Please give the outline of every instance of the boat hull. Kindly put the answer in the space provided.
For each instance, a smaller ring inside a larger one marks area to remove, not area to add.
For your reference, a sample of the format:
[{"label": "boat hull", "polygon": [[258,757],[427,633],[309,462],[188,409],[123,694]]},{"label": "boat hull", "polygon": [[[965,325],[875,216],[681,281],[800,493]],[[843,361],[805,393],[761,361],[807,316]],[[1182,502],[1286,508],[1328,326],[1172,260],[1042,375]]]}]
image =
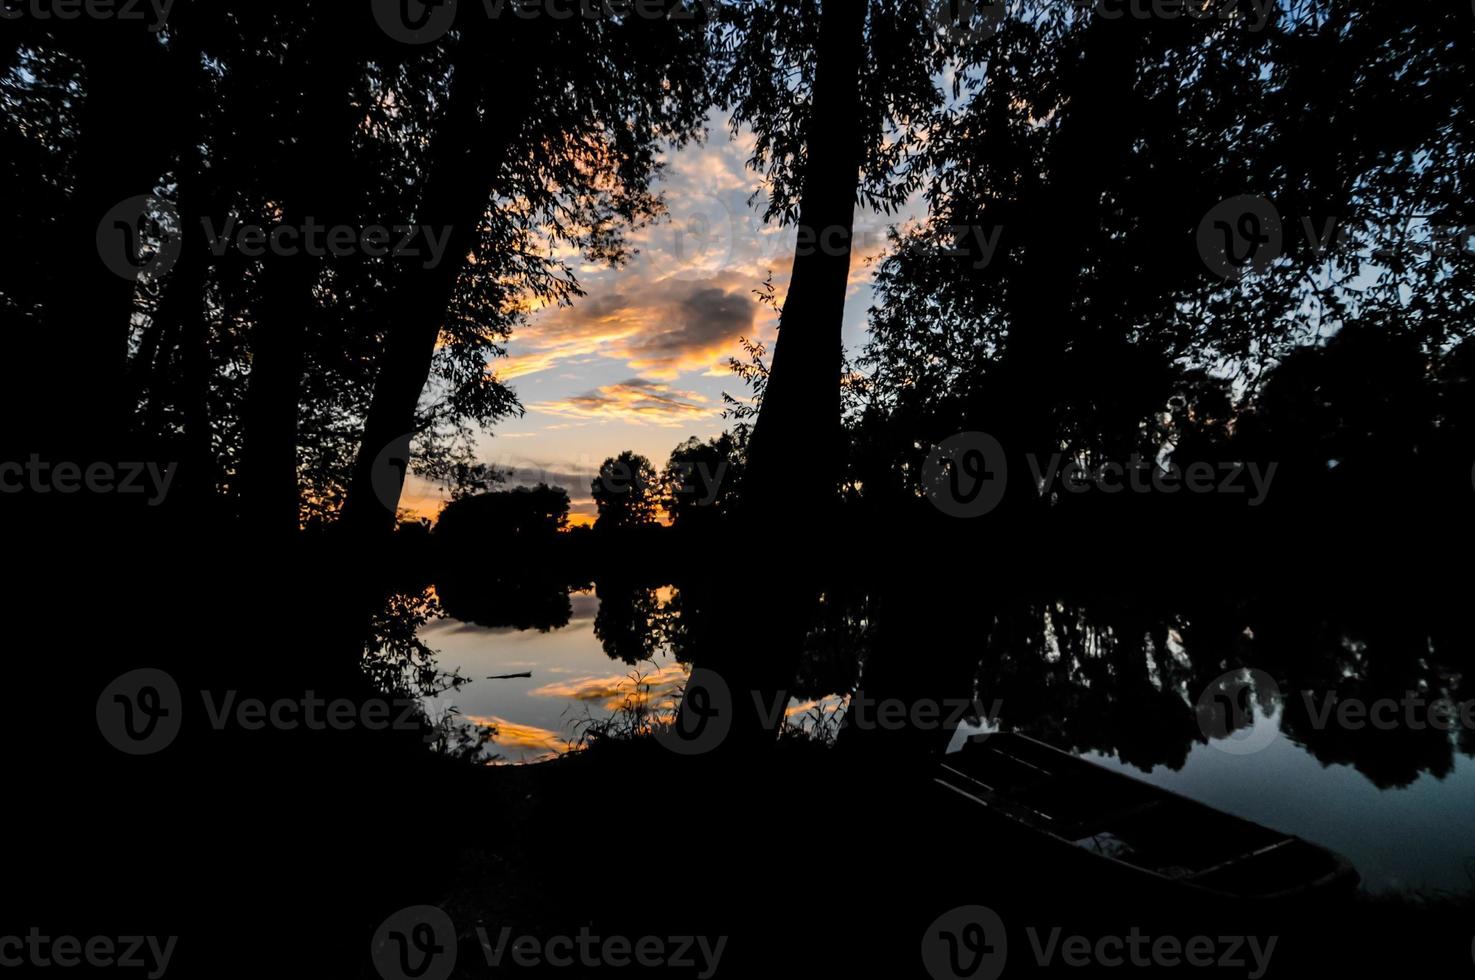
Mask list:
[{"label": "boat hull", "polygon": [[1355,892],[1359,877],[1344,857],[1297,837],[1273,830],[1082,760],[1026,736],[1001,732],[944,759],[934,779],[945,805],[964,818],[980,818],[991,824],[1001,854],[1027,862],[1031,857],[1054,869],[1065,869],[1075,885],[1156,899],[1235,904],[1289,904],[1312,896],[1323,899]]}]

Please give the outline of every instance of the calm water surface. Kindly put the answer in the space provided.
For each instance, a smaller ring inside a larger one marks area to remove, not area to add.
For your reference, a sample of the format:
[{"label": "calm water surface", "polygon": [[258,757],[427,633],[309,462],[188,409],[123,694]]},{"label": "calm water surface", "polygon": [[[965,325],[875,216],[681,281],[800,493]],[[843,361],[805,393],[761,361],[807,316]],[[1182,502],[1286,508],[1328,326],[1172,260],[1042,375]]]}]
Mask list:
[{"label": "calm water surface", "polygon": [[[1324,765],[1280,732],[1280,711],[1267,715],[1257,711],[1254,735],[1263,735],[1268,743],[1258,751],[1239,755],[1229,743],[1194,744],[1181,770],[1158,766],[1147,772],[1105,754],[1087,753],[1085,758],[1234,814],[1330,847],[1355,863],[1368,889],[1468,890],[1475,885],[1475,759],[1457,753],[1454,769],[1441,779],[1425,773],[1406,787],[1381,789],[1350,765]],[[453,705],[467,718],[496,725],[495,751],[505,763],[529,763],[551,758],[567,750],[585,720],[607,717],[641,686],[648,685],[651,704],[668,704],[687,672],[667,655],[635,668],[607,656],[593,627],[599,603],[591,591],[571,594],[572,614],[568,625],[545,632],[482,627],[445,618],[427,625],[420,636],[441,654],[442,667],[458,670],[473,682],[430,705],[435,712]],[[487,676],[532,671],[531,679],[489,680]]]}]

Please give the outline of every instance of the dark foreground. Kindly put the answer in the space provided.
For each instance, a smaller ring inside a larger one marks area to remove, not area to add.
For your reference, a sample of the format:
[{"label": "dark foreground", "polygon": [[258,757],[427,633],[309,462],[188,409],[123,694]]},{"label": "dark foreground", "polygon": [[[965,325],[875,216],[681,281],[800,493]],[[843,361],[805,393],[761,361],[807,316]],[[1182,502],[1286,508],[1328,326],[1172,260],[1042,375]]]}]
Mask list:
[{"label": "dark foreground", "polygon": [[[17,591],[14,650],[44,652],[59,634],[84,638],[60,671],[45,657],[16,655],[7,725],[10,830],[0,937],[175,937],[171,958],[165,976],[471,977],[540,975],[757,977],[797,973],[902,977],[1083,976],[1140,968],[1154,975],[1252,976],[1465,975],[1472,969],[1475,905],[1468,896],[1326,899],[1267,909],[1204,906],[1101,886],[978,826],[932,785],[928,766],[788,739],[740,758],[678,755],[649,739],[599,741],[586,752],[530,768],[479,768],[428,753],[421,732],[322,731],[209,725],[199,695],[346,697],[363,703],[382,696],[362,673],[326,656],[318,608],[292,597],[321,596],[332,581],[320,561],[285,560],[226,571],[204,559],[230,543],[211,541],[156,554],[141,542],[100,555],[82,537],[33,564]],[[116,676],[141,666],[167,670],[187,697],[179,739],[159,753],[132,756],[103,741],[93,697],[54,698],[57,689],[104,692]],[[117,573],[133,555],[141,574]],[[976,905],[998,917],[985,930]]]},{"label": "dark foreground", "polygon": [[[1086,975],[1137,968],[1159,975],[1252,976],[1333,976],[1382,969],[1413,975],[1470,971],[1475,912],[1470,896],[1371,897],[1364,894],[1266,907],[1185,902],[1181,896],[1134,894],[1067,876],[1015,839],[993,839],[919,773],[856,764],[800,742],[781,743],[766,759],[735,772],[675,755],[649,742],[605,743],[594,751],[536,766],[495,770],[478,779],[470,814],[478,841],[463,846],[437,900],[458,929],[457,976],[487,976],[502,971],[487,964],[504,938],[569,936],[642,937],[709,937],[708,950],[726,936],[718,976],[759,976],[785,972],[927,977],[930,957],[952,955],[950,976]],[[991,932],[981,944],[951,911],[980,904],[998,915],[1007,943]],[[695,964],[684,976],[703,973],[699,943],[693,943]],[[600,969],[600,975],[646,972]],[[549,975],[573,974],[545,964]]]}]

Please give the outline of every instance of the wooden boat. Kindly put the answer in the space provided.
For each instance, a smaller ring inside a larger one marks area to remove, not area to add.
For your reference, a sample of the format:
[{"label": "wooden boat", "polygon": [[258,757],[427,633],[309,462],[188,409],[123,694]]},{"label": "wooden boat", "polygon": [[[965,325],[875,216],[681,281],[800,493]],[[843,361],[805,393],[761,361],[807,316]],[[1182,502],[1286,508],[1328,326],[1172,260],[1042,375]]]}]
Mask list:
[{"label": "wooden boat", "polygon": [[1293,835],[1281,833],[1083,760],[1019,733],[1000,733],[987,736],[944,758],[935,781],[971,808],[1049,848],[1059,857],[1104,874],[1116,885],[1216,900],[1273,901],[1352,891],[1361,879],[1343,857]]}]

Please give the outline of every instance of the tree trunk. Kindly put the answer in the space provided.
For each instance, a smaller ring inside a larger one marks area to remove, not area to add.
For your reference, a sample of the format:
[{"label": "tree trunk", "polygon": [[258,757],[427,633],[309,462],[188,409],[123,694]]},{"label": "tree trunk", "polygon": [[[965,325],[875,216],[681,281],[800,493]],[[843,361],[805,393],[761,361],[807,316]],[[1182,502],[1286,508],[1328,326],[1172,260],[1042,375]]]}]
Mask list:
[{"label": "tree trunk", "polygon": [[[274,538],[295,533],[300,522],[297,471],[297,430],[300,390],[305,358],[305,336],[311,318],[312,288],[320,270],[316,260],[305,255],[268,257],[263,304],[251,336],[251,367],[244,407],[244,435],[240,471],[241,511],[247,525]],[[304,213],[293,209],[293,218]]]},{"label": "tree trunk", "polygon": [[[183,45],[171,55],[183,92],[181,125],[175,138],[177,161],[177,205],[180,223],[179,257],[164,284],[164,292],[154,312],[153,321],[141,341],[132,373],[134,402],[143,402],[142,435],[170,454],[167,461],[181,464],[172,495],[195,505],[215,492],[215,473],[208,405],[210,375],[206,291],[210,262],[201,219],[212,211],[200,145],[205,138],[201,117],[207,84],[200,66],[200,51]],[[164,406],[171,404],[182,419],[182,441],[164,436]]]},{"label": "tree trunk", "polygon": [[[86,70],[85,97],[79,122],[75,191],[56,232],[53,294],[40,336],[21,338],[16,360],[18,408],[36,420],[29,448],[55,459],[82,463],[118,457],[131,414],[127,398],[127,356],[136,283],[117,274],[104,263],[98,249],[98,228],[104,217],[120,203],[151,192],[166,166],[167,140],[139,137],[138,92],[163,90],[168,84],[163,48],[144,30],[114,33],[79,32]],[[149,129],[168,131],[173,111],[166,109],[165,120],[147,119]],[[66,357],[58,349],[85,352],[85,356]],[[44,414],[36,411],[37,405],[49,406]]]},{"label": "tree trunk", "polygon": [[356,547],[375,542],[392,531],[407,464],[384,466],[384,454],[417,430],[416,407],[429,378],[434,350],[466,256],[470,250],[489,201],[492,177],[501,161],[477,154],[486,121],[477,116],[482,94],[481,73],[464,56],[457,65],[451,97],[433,138],[429,170],[416,219],[421,229],[451,230],[444,263],[433,269],[419,269],[388,303],[390,326],[341,520]]},{"label": "tree trunk", "polygon": [[738,595],[733,583],[718,583],[709,596],[721,628],[696,663],[722,677],[732,702],[733,727],[726,743],[737,749],[765,743],[782,724],[785,704],[819,588],[818,557],[827,554],[841,465],[840,383],[843,358],[842,327],[861,163],[861,69],[867,4],[857,0],[825,0],[823,6],[799,229],[799,239],[764,398],[751,441],[744,480],[739,539],[784,541],[785,559],[765,562],[766,607],[755,610],[752,596]]},{"label": "tree trunk", "polygon": [[[277,538],[294,534],[300,525],[297,444],[301,392],[309,332],[317,302],[313,289],[322,271],[322,260],[300,249],[296,255],[270,254],[266,258],[264,304],[252,335],[252,365],[246,397],[244,435],[240,477],[242,513],[249,527]],[[339,53],[325,65],[319,64],[307,79],[297,82],[311,95],[297,116],[300,127],[287,169],[289,175],[279,199],[283,202],[282,226],[300,228],[307,219],[331,226],[353,212],[342,199],[349,183],[321,163],[326,160],[351,160],[351,136],[357,118],[344,86],[318,81],[344,78],[357,67],[344,46],[324,45]]]},{"label": "tree trunk", "polygon": [[515,86],[527,76],[516,65],[533,63],[539,47],[505,41],[497,46],[509,55],[496,60],[510,90],[491,93],[485,67],[494,56],[472,40],[478,35],[470,30],[462,40],[446,109],[433,134],[428,170],[416,217],[420,231],[446,235],[445,261],[430,269],[418,269],[388,303],[389,330],[339,526],[346,552],[335,606],[342,611],[339,636],[345,655],[361,653],[370,617],[382,596],[386,575],[383,567],[409,462],[409,443],[417,428],[417,406],[430,376],[435,349],[460,276],[496,188],[510,142],[526,120],[530,103],[519,97]]},{"label": "tree trunk", "polygon": [[[201,232],[198,169],[199,162],[187,151],[181,156],[178,201],[181,225],[180,256],[169,274],[164,293],[155,310],[149,332],[156,340],[140,346],[134,371],[144,402],[143,430],[145,437],[164,447],[171,443],[163,434],[165,406],[172,405],[183,414],[188,414],[185,398],[186,375],[181,371],[185,355],[197,335],[204,335],[206,309],[204,293],[208,268],[208,251]],[[189,473],[182,476],[192,482],[195,474]]]},{"label": "tree trunk", "polygon": [[1134,73],[1142,29],[1129,19],[1116,21],[1093,18],[1086,30],[1082,54],[1046,174],[1041,181],[1016,247],[1026,256],[1016,283],[1009,289],[1009,328],[1001,360],[1012,406],[1009,431],[999,433],[1009,460],[1008,492],[1016,505],[1039,504],[1039,495],[1028,477],[1027,453],[1048,455],[1060,450],[1058,428],[1055,423],[1060,363],[1082,326],[1082,312],[1073,305],[1074,288],[1088,259],[1091,240],[1098,233],[1101,204],[1107,183],[1133,141]]},{"label": "tree trunk", "polygon": [[761,520],[776,520],[799,513],[803,525],[832,508],[840,471],[840,378],[843,360],[842,323],[851,259],[852,239],[861,163],[861,108],[860,67],[863,59],[866,4],[857,0],[824,0],[818,56],[799,225],[799,239],[762,406],[752,436],[744,488],[746,501]]},{"label": "tree trunk", "polygon": [[[1010,508],[1038,506],[1040,498],[1029,477],[1028,455],[1058,451],[1055,378],[1080,319],[1071,302],[1071,289],[1084,267],[1102,196],[1114,161],[1131,147],[1136,29],[1112,21],[1093,19],[1048,172],[1033,189],[1027,221],[1004,229],[1008,245],[1026,257],[1009,295],[1010,328],[1002,362],[1009,412],[994,419],[1008,459]],[[937,565],[881,581],[884,602],[877,636],[856,699],[905,705],[908,718],[937,707],[947,717],[960,699],[970,699],[990,621],[1000,602],[979,579],[970,579],[965,566]],[[890,729],[847,721],[839,745],[872,761],[885,758],[903,762],[944,751],[953,733],[947,727]],[[934,515],[934,522],[924,525],[940,537],[917,545],[918,550],[944,546],[950,519]],[[985,710],[995,692],[982,691]]]}]

